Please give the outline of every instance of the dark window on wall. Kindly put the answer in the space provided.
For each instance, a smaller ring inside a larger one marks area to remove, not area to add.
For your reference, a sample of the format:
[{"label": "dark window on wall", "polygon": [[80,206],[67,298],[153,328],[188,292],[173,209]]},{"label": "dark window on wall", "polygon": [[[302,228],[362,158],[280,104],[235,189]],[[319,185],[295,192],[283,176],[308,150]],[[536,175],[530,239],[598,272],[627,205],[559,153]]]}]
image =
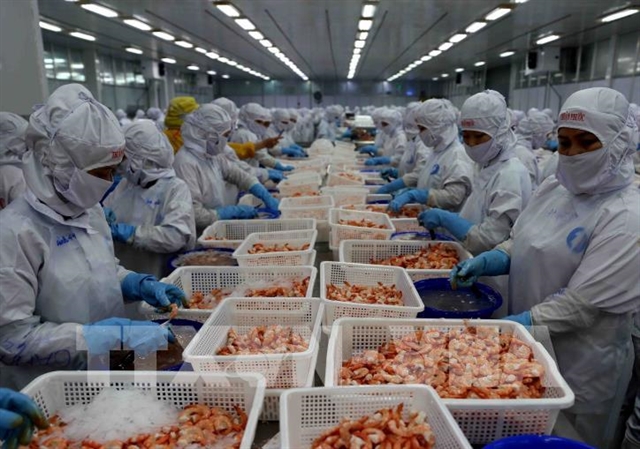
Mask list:
[{"label": "dark window on wall", "polygon": [[52,46],[53,62],[54,63],[55,77],[57,80],[68,81],[71,79],[70,65],[69,63],[67,49],[63,47],[57,46]]},{"label": "dark window on wall", "polygon": [[593,44],[583,45],[582,48],[579,76],[579,81],[587,81],[591,79],[591,71],[594,55],[594,51],[595,45]]},{"label": "dark window on wall", "polygon": [[602,79],[606,77],[608,67],[610,59],[610,39],[605,39],[607,40],[600,41],[596,43],[595,67],[594,69],[593,80]]},{"label": "dark window on wall", "polygon": [[79,82],[85,82],[86,78],[84,69],[83,56],[82,51],[78,50],[69,50],[70,60],[70,64],[71,80]]},{"label": "dark window on wall", "polygon": [[633,66],[637,64],[636,57],[636,50],[640,36],[640,32],[634,32],[619,36],[617,43],[618,47],[614,70],[614,76],[632,76],[638,68]]}]

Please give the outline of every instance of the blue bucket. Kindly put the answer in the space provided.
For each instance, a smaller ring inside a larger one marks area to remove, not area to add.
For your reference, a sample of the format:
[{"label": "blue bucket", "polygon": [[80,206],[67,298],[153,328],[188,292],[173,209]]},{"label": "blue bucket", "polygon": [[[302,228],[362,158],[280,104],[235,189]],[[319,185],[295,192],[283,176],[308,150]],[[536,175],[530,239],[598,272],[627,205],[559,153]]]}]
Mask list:
[{"label": "blue bucket", "polygon": [[[452,309],[439,308],[437,305],[428,305],[425,302],[425,310],[418,315],[418,318],[438,318],[461,319],[488,319],[502,304],[502,296],[490,287],[484,284],[476,283],[473,288],[458,288],[454,291],[451,286],[448,278],[436,278],[434,279],[427,279],[419,281],[414,284],[419,295],[424,302],[426,296],[435,299],[440,295],[450,296],[450,298],[444,298],[441,303],[450,305]],[[462,310],[451,310],[457,306]]]},{"label": "blue bucket", "polygon": [[[431,237],[429,232],[406,231],[402,232],[397,232],[391,235],[390,240],[417,240],[432,241]],[[440,241],[456,241],[451,237],[443,234],[435,233],[435,240]]]},{"label": "blue bucket", "polygon": [[[200,330],[203,324],[199,322],[191,320],[181,319],[171,319],[171,326],[189,326],[195,328],[196,332]],[[184,371],[193,371],[193,368],[191,364],[184,361],[176,365],[171,366],[162,370],[163,371],[173,372]],[[160,324],[164,323],[167,319],[160,319],[156,320],[153,320],[153,322]]]},{"label": "blue bucket", "polygon": [[[223,253],[229,256],[234,253],[234,249],[224,248],[200,248],[179,253],[170,259],[167,263],[167,272],[169,274],[179,267],[178,262],[180,258],[186,255],[194,253],[210,253],[208,252],[217,253]],[[237,266],[237,261],[236,263],[235,258],[230,265]]]},{"label": "blue bucket", "polygon": [[485,446],[484,449],[569,449],[596,449],[583,443],[563,438],[552,436],[522,435],[524,436],[518,436],[510,437],[498,440]]}]

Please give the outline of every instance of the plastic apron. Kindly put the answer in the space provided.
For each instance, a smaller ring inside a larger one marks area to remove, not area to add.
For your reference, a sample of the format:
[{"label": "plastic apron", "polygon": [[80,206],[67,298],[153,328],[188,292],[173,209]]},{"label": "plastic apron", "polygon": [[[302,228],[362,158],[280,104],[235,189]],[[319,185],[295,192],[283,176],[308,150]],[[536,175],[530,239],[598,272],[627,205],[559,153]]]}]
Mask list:
[{"label": "plastic apron", "polygon": [[442,189],[451,176],[451,170],[455,164],[460,163],[461,158],[466,156],[464,149],[456,139],[446,147],[440,151],[431,150],[425,160],[425,162],[419,177],[417,187],[419,189]]}]

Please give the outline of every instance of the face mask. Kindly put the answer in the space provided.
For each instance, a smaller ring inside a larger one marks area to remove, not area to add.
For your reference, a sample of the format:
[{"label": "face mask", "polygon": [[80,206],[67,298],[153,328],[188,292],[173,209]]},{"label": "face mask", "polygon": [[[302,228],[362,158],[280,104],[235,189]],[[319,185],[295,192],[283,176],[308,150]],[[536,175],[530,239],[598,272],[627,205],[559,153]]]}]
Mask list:
[{"label": "face mask", "polygon": [[219,155],[223,153],[227,144],[227,138],[223,136],[219,136],[217,141],[207,140],[206,149],[208,155],[214,156]]},{"label": "face mask", "polygon": [[[79,169],[75,168],[70,180],[68,189],[64,190],[56,187],[61,195],[70,202],[86,210],[98,203],[111,186],[112,182],[99,178]],[[54,183],[56,183],[54,178]]]},{"label": "face mask", "polygon": [[420,132],[420,137],[423,142],[427,147],[434,148],[439,144],[442,139],[441,137],[433,135],[428,129],[424,130]]},{"label": "face mask", "polygon": [[496,156],[496,152],[494,148],[494,140],[492,139],[488,141],[477,145],[472,147],[464,143],[465,150],[468,156],[474,161],[481,164],[487,163],[491,160]]},{"label": "face mask", "polygon": [[605,178],[608,165],[608,153],[603,149],[593,151],[573,156],[567,156],[560,154],[556,174],[558,181],[568,190],[573,194],[594,193],[598,187],[607,181]]},{"label": "face mask", "polygon": [[134,185],[139,185],[141,181],[142,174],[142,170],[138,169],[134,171],[129,163],[128,165],[125,172],[125,177],[129,183],[133,184]]}]

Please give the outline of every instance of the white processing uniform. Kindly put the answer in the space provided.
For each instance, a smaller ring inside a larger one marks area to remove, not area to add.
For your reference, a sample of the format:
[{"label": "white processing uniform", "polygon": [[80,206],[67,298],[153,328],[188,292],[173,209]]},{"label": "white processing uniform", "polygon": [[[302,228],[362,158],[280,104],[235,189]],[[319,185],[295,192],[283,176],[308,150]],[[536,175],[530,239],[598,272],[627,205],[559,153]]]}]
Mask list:
[{"label": "white processing uniform", "polygon": [[24,193],[26,186],[22,170],[22,157],[26,150],[24,138],[24,134],[28,126],[28,122],[16,114],[8,112],[0,112],[0,210],[1,210]]}]

